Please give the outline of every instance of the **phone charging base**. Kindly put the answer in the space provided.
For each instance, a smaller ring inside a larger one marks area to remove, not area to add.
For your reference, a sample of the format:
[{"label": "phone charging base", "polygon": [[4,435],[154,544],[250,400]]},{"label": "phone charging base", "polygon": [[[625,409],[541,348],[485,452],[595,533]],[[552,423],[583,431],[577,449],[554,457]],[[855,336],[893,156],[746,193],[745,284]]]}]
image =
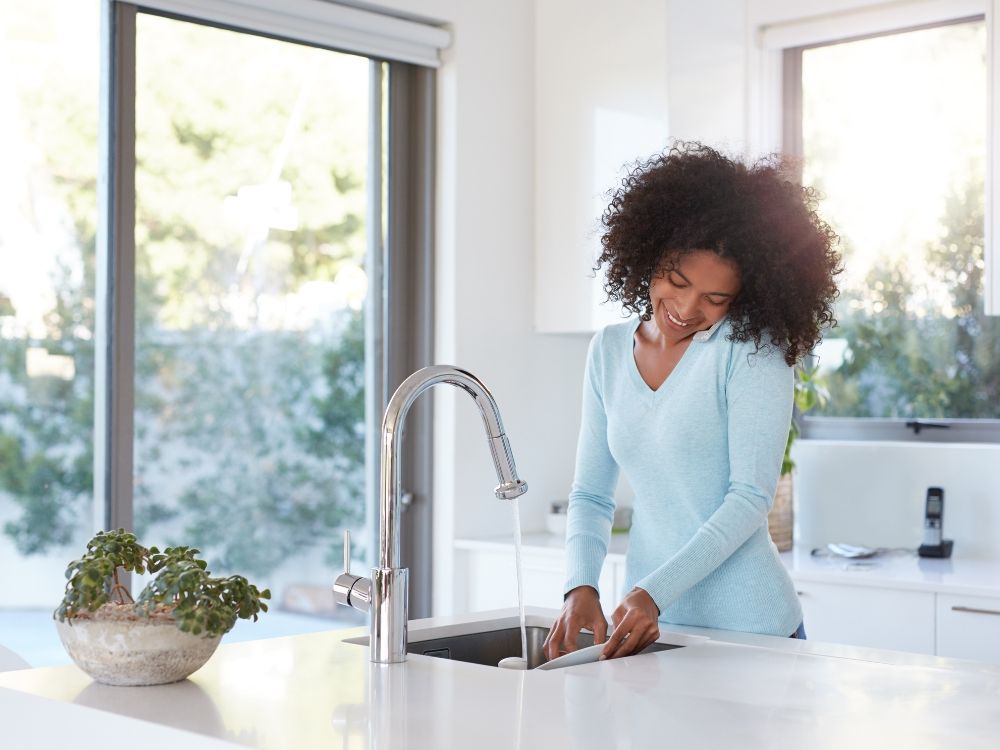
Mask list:
[{"label": "phone charging base", "polygon": [[950,558],[953,547],[953,540],[946,539],[939,545],[928,545],[922,544],[918,549],[918,556],[928,558]]}]

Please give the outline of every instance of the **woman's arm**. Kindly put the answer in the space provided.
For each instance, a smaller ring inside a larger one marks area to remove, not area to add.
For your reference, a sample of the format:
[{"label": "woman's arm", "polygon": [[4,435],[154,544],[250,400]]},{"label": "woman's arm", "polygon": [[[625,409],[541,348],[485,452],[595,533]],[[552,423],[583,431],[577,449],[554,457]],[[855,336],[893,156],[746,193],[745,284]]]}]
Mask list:
[{"label": "woman's arm", "polygon": [[591,628],[595,635],[595,643],[604,642],[607,625],[600,607],[598,583],[609,542],[615,505],[613,495],[618,478],[619,469],[610,452],[607,439],[607,420],[603,398],[601,356],[604,331],[594,337],[589,348],[583,386],[582,413],[573,486],[569,498],[566,544],[567,556],[567,580],[564,587],[564,605],[559,617],[551,628],[544,647],[548,659],[556,658],[560,652],[576,650],[576,637],[582,627]]},{"label": "woman's arm", "polygon": [[600,332],[592,341],[589,349],[583,387],[581,423],[578,441],[574,480],[569,497],[566,540],[568,577],[564,589],[564,594],[580,586],[589,586],[598,589],[598,582],[610,539],[615,503],[613,496],[620,469],[610,453],[607,435],[607,419],[603,394],[603,380],[604,332]]},{"label": "woman's arm", "polygon": [[687,590],[713,571],[727,559],[759,528],[766,523],[766,516],[772,505],[791,418],[793,390],[793,370],[785,363],[781,352],[773,348],[748,355],[746,348],[736,347],[727,386],[729,477],[728,490],[720,506],[701,526],[687,544],[662,565],[637,583],[637,587],[647,592],[661,612]]}]

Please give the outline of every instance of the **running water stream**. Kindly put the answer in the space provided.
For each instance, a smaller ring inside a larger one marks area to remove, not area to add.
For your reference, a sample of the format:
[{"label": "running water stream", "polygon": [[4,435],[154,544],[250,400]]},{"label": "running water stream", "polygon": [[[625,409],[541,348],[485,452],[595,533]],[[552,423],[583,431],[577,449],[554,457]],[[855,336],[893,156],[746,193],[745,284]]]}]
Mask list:
[{"label": "running water stream", "polygon": [[525,619],[525,611],[523,589],[523,576],[521,546],[521,528],[519,510],[519,499],[512,499],[514,523],[514,538],[517,586],[522,654],[524,662],[524,669],[528,669],[528,656]]}]

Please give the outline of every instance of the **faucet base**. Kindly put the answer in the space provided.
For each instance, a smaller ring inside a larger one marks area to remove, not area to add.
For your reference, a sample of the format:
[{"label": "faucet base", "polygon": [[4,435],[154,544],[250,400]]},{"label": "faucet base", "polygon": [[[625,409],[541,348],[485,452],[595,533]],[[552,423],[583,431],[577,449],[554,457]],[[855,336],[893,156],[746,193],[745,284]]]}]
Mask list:
[{"label": "faucet base", "polygon": [[370,661],[374,663],[398,663],[406,660],[406,652],[408,628],[408,568],[373,568],[371,575]]}]

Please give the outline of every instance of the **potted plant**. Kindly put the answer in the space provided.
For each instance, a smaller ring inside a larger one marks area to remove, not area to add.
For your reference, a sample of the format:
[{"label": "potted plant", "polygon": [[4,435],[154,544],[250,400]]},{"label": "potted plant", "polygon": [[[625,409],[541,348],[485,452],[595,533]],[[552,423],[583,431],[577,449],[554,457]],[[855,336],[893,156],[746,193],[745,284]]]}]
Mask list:
[{"label": "potted plant", "polygon": [[[142,547],[134,534],[120,529],[97,534],[87,545],[87,553],[67,566],[65,596],[54,614],[59,635],[72,660],[96,681],[111,685],[152,685],[180,681],[202,666],[214,652],[223,635],[231,629],[238,618],[257,620],[260,611],[266,611],[270,590],[260,591],[243,576],[212,577],[198,550],[188,547]],[[121,582],[120,571],[155,574],[135,600]]]},{"label": "potted plant", "polygon": [[795,410],[790,426],[779,479],[772,508],[768,515],[768,527],[772,539],[779,551],[783,552],[792,549],[793,525],[793,473],[795,464],[791,457],[792,446],[801,433],[799,419],[814,408],[824,406],[830,397],[822,377],[818,374],[818,367],[808,367],[798,366],[795,371],[793,398]]}]

